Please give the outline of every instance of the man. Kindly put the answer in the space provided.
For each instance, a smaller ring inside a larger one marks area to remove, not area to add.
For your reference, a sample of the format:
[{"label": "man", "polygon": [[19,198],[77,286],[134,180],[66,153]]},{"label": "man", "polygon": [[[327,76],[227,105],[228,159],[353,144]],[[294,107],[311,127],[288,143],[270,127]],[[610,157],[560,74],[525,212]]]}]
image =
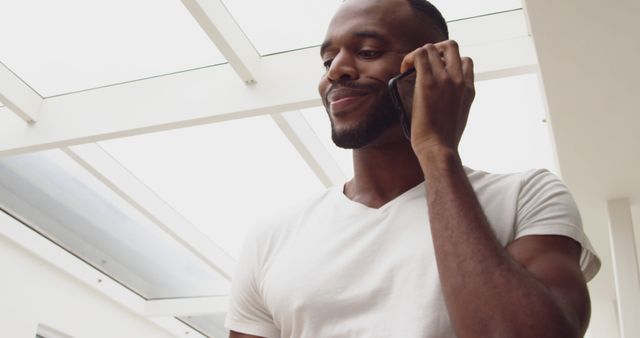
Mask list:
[{"label": "man", "polygon": [[[583,234],[576,206],[563,184],[546,170],[507,175],[489,174],[462,167],[457,149],[474,95],[473,66],[471,59],[460,57],[456,43],[448,40],[447,27],[439,12],[425,1],[399,0],[349,0],[343,3],[331,22],[320,54],[327,70],[318,87],[331,122],[333,141],[339,146],[353,148],[354,178],[345,184],[270,220],[248,238],[238,265],[227,322],[232,337],[427,337],[432,338],[467,337],[582,337],[589,323],[590,307],[586,281],[595,274],[600,264]],[[409,141],[403,136],[397,112],[392,104],[386,82],[414,66],[416,71]]]}]

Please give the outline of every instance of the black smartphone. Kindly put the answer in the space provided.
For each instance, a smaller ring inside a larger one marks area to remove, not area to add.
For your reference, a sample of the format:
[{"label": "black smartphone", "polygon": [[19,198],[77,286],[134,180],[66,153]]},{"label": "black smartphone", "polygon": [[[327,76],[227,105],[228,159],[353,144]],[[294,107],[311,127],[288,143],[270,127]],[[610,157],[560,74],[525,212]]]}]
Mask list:
[{"label": "black smartphone", "polygon": [[416,79],[415,72],[415,68],[410,68],[410,69],[394,77],[389,81],[388,86],[394,107],[400,116],[400,120],[403,132],[406,138],[410,139],[411,114],[414,88]]}]

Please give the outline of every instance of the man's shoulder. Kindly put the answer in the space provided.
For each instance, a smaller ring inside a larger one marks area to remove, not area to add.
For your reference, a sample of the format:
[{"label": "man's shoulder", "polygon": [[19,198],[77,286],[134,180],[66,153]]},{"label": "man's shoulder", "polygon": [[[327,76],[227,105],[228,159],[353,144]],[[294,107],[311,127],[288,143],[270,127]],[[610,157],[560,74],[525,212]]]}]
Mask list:
[{"label": "man's shoulder", "polygon": [[465,171],[470,182],[475,188],[484,188],[488,187],[505,188],[509,187],[519,189],[527,185],[535,185],[546,184],[552,182],[561,182],[560,178],[555,174],[548,170],[543,168],[531,169],[524,171],[509,173],[494,173],[465,167]]},{"label": "man's shoulder", "polygon": [[569,190],[559,177],[555,174],[546,169],[532,169],[520,172],[512,173],[492,173],[484,171],[465,168],[468,177],[478,199],[485,209],[490,210],[511,210],[515,213],[519,212],[523,210],[522,206],[528,204],[530,205],[545,201],[570,205],[573,209],[572,202]]}]

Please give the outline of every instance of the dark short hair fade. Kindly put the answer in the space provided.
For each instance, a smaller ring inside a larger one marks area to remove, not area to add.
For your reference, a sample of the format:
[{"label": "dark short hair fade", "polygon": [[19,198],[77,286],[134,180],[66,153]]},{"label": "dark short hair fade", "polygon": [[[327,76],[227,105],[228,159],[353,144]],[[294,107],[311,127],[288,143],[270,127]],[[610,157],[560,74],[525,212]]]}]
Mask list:
[{"label": "dark short hair fade", "polygon": [[426,18],[431,21],[429,23],[440,33],[444,36],[444,40],[448,40],[449,36],[448,27],[446,21],[439,10],[430,2],[426,0],[407,0],[412,9],[417,12],[417,14]]}]

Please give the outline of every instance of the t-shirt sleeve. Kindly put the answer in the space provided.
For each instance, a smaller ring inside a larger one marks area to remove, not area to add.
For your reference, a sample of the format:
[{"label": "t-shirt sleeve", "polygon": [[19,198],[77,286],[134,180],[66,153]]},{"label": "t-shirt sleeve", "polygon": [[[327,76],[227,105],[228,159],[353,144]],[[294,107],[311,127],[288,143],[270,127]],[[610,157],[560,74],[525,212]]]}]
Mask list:
[{"label": "t-shirt sleeve", "polygon": [[576,203],[565,185],[558,177],[546,170],[533,170],[524,174],[521,188],[518,199],[516,226],[515,238],[531,235],[558,235],[570,237],[579,243],[582,247],[580,261],[581,269],[587,281],[591,280],[599,270],[601,264],[582,228],[582,221]]},{"label": "t-shirt sleeve", "polygon": [[230,330],[246,334],[270,338],[280,337],[280,332],[274,324],[272,316],[266,307],[260,292],[260,279],[259,277],[262,265],[261,261],[258,237],[255,233],[248,235],[243,246],[232,282],[230,303],[225,322],[225,326]]}]

